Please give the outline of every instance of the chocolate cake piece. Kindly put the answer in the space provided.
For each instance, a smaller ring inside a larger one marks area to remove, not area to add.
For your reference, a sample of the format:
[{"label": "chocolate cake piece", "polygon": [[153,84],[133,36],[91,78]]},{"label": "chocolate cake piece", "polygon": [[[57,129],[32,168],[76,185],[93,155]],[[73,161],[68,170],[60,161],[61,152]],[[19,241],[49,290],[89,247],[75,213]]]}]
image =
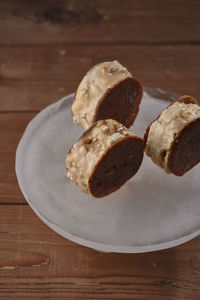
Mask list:
[{"label": "chocolate cake piece", "polygon": [[146,154],[151,157],[152,161],[162,168],[168,173],[172,173],[177,176],[182,176],[193,167],[200,162],[200,108],[197,101],[192,96],[183,96],[175,102],[167,107],[148,127],[144,136],[145,148]]},{"label": "chocolate cake piece", "polygon": [[106,196],[117,190],[137,172],[141,164],[143,157],[143,139],[138,137],[121,124],[114,120],[109,119],[107,120],[101,120],[92,125],[79,139],[70,150],[66,158],[66,163],[67,175],[71,181],[77,185],[81,190],[98,198]]},{"label": "chocolate cake piece", "polygon": [[75,124],[79,125],[86,129],[87,129],[94,123],[99,120],[108,119],[114,119],[121,123],[128,128],[132,125],[137,115],[142,95],[142,88],[140,84],[131,74],[128,70],[117,61],[113,61],[111,62],[103,62],[93,67],[83,78],[77,90],[72,107],[72,113]]}]

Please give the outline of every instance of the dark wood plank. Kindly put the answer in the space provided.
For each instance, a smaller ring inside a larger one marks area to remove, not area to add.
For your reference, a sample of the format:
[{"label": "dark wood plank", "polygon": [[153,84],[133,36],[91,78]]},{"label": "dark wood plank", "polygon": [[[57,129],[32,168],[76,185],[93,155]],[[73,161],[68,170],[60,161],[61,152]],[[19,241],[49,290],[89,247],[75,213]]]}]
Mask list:
[{"label": "dark wood plank", "polygon": [[94,299],[136,299],[141,300],[145,299],[156,300],[172,299],[183,300],[198,300],[200,296],[199,282],[200,278],[200,258],[198,249],[200,248],[200,237],[184,245],[175,248],[162,251],[143,254],[122,254],[97,252],[91,249],[77,245],[57,235],[39,220],[28,206],[2,206],[0,212],[0,299],[45,299]]},{"label": "dark wood plank", "polygon": [[5,203],[24,203],[26,202],[19,189],[16,178],[15,171],[15,154],[16,148],[21,136],[23,133],[28,122],[34,117],[35,113],[11,113],[3,114],[5,113],[0,113],[0,158],[0,204]]},{"label": "dark wood plank", "polygon": [[198,98],[200,93],[199,78],[200,61],[199,57],[200,53],[200,46],[195,45],[190,46],[121,46],[83,46],[79,47],[73,46],[54,46],[50,47],[46,46],[30,47],[0,47],[1,58],[0,75],[0,110],[3,111],[15,110],[24,111],[38,110],[66,95],[75,91],[80,81],[86,72],[95,64],[102,61],[117,59],[129,69],[141,81],[142,85],[157,87],[173,91],[182,94],[190,94]]},{"label": "dark wood plank", "polygon": [[5,0],[0,2],[0,45],[50,44],[61,43],[74,43],[78,44],[99,43],[157,43],[200,43],[200,3],[196,0],[170,0],[161,2],[158,0],[134,0],[136,1],[128,0],[98,0],[94,1],[90,0],[49,0],[47,1]]},{"label": "dark wood plank", "polygon": [[0,2],[0,167],[0,299],[70,299],[100,299],[175,300],[200,300],[200,255],[200,237],[179,247],[158,252],[142,254],[129,254],[101,253],[75,244],[59,236],[41,222],[27,205],[17,185],[14,168],[16,146],[27,124],[40,109],[75,90],[82,77],[89,68],[101,61],[117,59],[128,67],[144,85],[155,86],[182,94],[191,94],[199,99],[200,37],[200,2],[196,0],[171,0],[167,1],[129,0],[75,0],[50,0],[46,1],[4,0]]}]

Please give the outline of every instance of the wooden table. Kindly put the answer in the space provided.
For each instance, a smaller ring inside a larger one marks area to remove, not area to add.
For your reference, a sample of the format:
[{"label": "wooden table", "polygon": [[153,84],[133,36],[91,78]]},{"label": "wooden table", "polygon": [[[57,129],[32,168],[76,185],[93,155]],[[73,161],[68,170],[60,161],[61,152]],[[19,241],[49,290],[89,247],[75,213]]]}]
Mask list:
[{"label": "wooden table", "polygon": [[143,254],[105,254],[78,245],[59,236],[40,221],[27,204],[18,187],[14,169],[16,146],[28,122],[45,106],[74,91],[82,77],[88,69],[98,62],[117,59],[128,67],[144,85],[166,89],[182,94],[191,94],[200,100],[200,1],[170,0],[166,1],[148,0],[98,0],[58,1],[54,0],[44,1],[6,1],[0,1],[0,299],[114,299],[161,300],[168,299],[200,300],[200,237],[183,245],[163,251]]}]

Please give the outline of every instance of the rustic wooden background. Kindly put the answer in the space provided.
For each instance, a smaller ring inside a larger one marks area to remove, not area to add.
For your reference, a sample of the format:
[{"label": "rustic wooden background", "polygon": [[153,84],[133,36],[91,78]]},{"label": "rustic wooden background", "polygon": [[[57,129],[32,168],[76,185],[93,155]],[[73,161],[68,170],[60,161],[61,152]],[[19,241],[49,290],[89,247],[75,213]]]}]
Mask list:
[{"label": "rustic wooden background", "polygon": [[101,61],[117,59],[128,67],[144,85],[163,88],[182,94],[190,94],[200,99],[200,2],[196,0],[169,0],[165,1],[155,0],[76,0],[20,1],[0,0],[0,299],[105,299],[194,300],[200,300],[200,237],[173,249],[144,254],[104,254],[75,244],[57,235],[39,220],[27,204],[18,187],[14,170],[15,152],[17,144],[27,124],[42,108],[69,93],[74,92],[81,78],[90,67]]}]

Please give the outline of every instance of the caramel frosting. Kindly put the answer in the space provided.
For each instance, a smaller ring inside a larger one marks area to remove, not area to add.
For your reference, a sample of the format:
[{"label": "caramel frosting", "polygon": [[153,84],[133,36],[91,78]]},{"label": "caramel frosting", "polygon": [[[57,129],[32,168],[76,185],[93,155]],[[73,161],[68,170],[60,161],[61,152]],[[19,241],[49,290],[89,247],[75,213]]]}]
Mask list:
[{"label": "caramel frosting", "polygon": [[83,134],[80,138],[73,146],[69,152],[66,158],[66,163],[67,175],[71,181],[73,181],[76,185],[80,187],[82,191],[89,193],[88,182],[96,166],[105,154],[113,145],[117,143],[121,140],[128,136],[136,136],[125,127],[116,121],[110,119],[96,122],[90,129]]},{"label": "caramel frosting", "polygon": [[108,91],[121,81],[127,78],[131,78],[132,76],[130,72],[116,60],[111,62],[104,62],[99,64],[95,66],[85,75],[80,84],[77,91],[72,107],[72,112],[74,123],[88,129],[94,121],[95,112],[98,105],[99,101],[104,98]]},{"label": "caramel frosting", "polygon": [[177,101],[171,105],[166,109],[162,112],[158,119],[153,122],[150,126],[146,143],[146,154],[151,157],[151,158],[156,164],[165,169],[166,172],[170,172],[167,166],[170,148],[175,139],[177,135],[187,124],[196,119],[200,117],[200,108],[197,104],[191,103],[186,103]]}]

